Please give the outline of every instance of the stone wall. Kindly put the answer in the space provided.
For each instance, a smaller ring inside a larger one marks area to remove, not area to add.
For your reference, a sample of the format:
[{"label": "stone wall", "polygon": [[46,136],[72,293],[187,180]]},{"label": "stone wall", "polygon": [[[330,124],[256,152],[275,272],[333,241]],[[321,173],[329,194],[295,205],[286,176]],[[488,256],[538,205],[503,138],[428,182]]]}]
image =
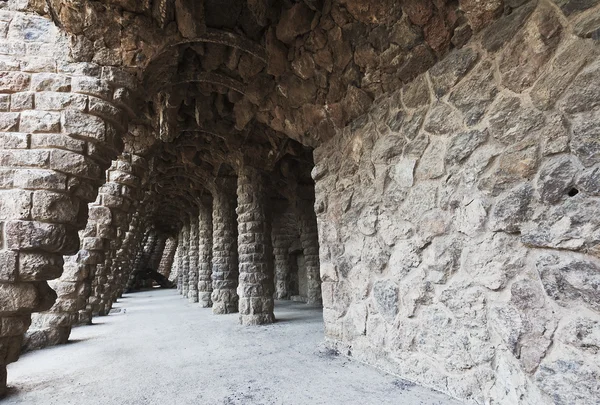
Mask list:
[{"label": "stone wall", "polygon": [[318,215],[325,329],[329,345],[343,353],[471,403],[524,404],[596,404],[600,394],[600,218],[597,214],[600,200],[600,43],[581,26],[598,17],[598,8],[580,14],[594,2],[530,2],[483,30],[469,45],[454,50],[430,70],[396,92],[377,100],[367,114],[340,131],[335,138],[315,151],[316,211]]}]

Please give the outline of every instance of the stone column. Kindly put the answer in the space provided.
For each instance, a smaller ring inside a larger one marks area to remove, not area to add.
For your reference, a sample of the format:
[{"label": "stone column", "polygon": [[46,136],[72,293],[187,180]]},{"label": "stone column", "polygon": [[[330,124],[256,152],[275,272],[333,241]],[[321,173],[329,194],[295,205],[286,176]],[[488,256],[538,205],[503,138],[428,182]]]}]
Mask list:
[{"label": "stone column", "polygon": [[300,237],[304,254],[306,270],[308,281],[308,304],[318,305],[322,305],[321,281],[320,276],[319,252],[318,229],[316,217],[314,210],[314,200],[299,199],[297,208],[301,234]]},{"label": "stone column", "polygon": [[239,301],[240,321],[241,325],[254,325],[265,324],[274,322],[274,302],[273,298],[274,286],[271,235],[266,178],[264,174],[255,168],[243,165],[239,170],[237,195],[238,199],[238,206],[236,211],[238,216],[238,235],[239,281],[238,289]]},{"label": "stone column", "polygon": [[189,251],[190,241],[189,243],[190,235],[190,226],[189,221],[184,224],[183,228],[182,243],[181,242],[182,250],[181,262],[182,280],[182,294],[184,298],[188,298],[189,290]]},{"label": "stone column", "polygon": [[0,346],[0,396],[5,393],[6,365],[18,358],[24,333],[29,325],[31,313],[48,310],[53,305],[56,295],[46,281],[60,277],[63,270],[63,255],[76,254],[80,246],[77,232],[85,227],[87,216],[87,204],[95,200],[99,185],[104,183],[105,171],[121,149],[120,140],[127,118],[123,113],[123,94],[132,92],[124,88],[134,84],[127,74],[115,68],[102,67],[91,63],[70,63],[65,60],[71,54],[68,43],[51,20],[32,14],[0,10],[0,38],[0,174],[0,226],[3,230],[0,242]]},{"label": "stone column", "polygon": [[198,238],[199,251],[198,252],[198,265],[199,273],[198,282],[199,302],[202,307],[207,308],[212,306],[211,294],[213,290],[212,285],[212,225],[212,215],[210,206],[199,205],[198,225],[199,229]]},{"label": "stone column", "polygon": [[289,286],[292,268],[290,260],[289,249],[293,242],[298,236],[297,222],[293,211],[290,207],[289,202],[275,202],[272,224],[272,234],[273,252],[275,271],[275,297],[278,299],[289,299],[290,295]]},{"label": "stone column", "polygon": [[188,259],[189,263],[188,278],[188,301],[191,303],[198,303],[198,250],[199,246],[198,233],[198,216],[196,212],[195,214],[190,214],[189,237]]},{"label": "stone column", "polygon": [[211,295],[213,314],[225,314],[238,312],[238,297],[236,289],[238,284],[238,265],[236,237],[237,239],[235,204],[236,206],[235,196],[222,189],[216,189],[213,195],[213,215],[212,219],[213,231],[212,269],[213,291]]},{"label": "stone column", "polygon": [[64,257],[63,273],[60,278],[49,282],[50,286],[57,292],[57,299],[50,310],[32,315],[32,323],[25,336],[23,347],[27,350],[34,350],[53,345],[66,343],[69,337],[72,326],[78,322],[80,310],[84,308],[91,291],[93,279],[98,268],[104,261],[104,254],[109,241],[101,237],[103,227],[111,221],[110,212],[107,208],[100,205],[100,196],[95,203],[89,205],[89,212],[90,218],[86,227],[80,234],[81,243],[79,252],[75,255]]},{"label": "stone column", "polygon": [[173,237],[169,237],[166,242],[164,252],[160,262],[158,272],[168,279],[172,282],[175,280],[176,273],[174,267],[174,259],[176,252],[176,241]]},{"label": "stone column", "polygon": [[180,295],[182,292],[183,286],[182,263],[182,246],[183,232],[183,228],[181,228],[178,234],[177,240],[177,244],[174,262],[175,269],[177,274],[177,289]]}]

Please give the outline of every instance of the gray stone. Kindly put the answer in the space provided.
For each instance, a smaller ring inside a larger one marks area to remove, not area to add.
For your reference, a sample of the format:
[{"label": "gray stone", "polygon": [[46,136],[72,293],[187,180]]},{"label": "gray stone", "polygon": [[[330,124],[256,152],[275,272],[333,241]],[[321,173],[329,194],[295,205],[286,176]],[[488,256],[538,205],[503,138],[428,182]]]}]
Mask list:
[{"label": "gray stone", "polygon": [[398,304],[399,296],[398,287],[392,280],[378,280],[373,286],[373,296],[377,305],[377,307],[380,313],[387,321],[391,323],[399,312]]},{"label": "gray stone", "polygon": [[521,141],[530,136],[534,132],[541,127],[544,121],[544,116],[539,112],[531,108],[524,107],[521,103],[520,99],[516,97],[501,96],[490,110],[489,115],[490,131],[493,137],[499,141],[507,145],[513,144]]},{"label": "gray stone", "polygon": [[[571,43],[560,53],[556,57],[552,62],[552,68],[545,71],[540,77],[531,90],[530,96],[535,106],[540,109],[547,110],[553,107],[557,100],[579,72],[582,66],[594,59],[598,52],[590,41],[586,41],[579,40]],[[572,94],[571,99],[576,100],[580,96],[577,94]],[[565,103],[566,108],[571,108],[570,101]],[[587,85],[594,86],[594,84],[588,82]]]},{"label": "gray stone", "polygon": [[581,304],[585,304],[597,311],[600,310],[600,266],[598,262],[590,257],[563,254],[561,255],[554,253],[544,253],[537,259],[536,266],[546,293],[561,306],[569,307]]},{"label": "gray stone", "polygon": [[494,231],[503,231],[511,233],[515,233],[520,232],[521,224],[527,221],[533,213],[532,201],[533,193],[533,188],[528,184],[522,184],[500,196],[497,201],[491,212],[490,219],[490,229]]},{"label": "gray stone", "polygon": [[584,11],[598,4],[596,0],[553,0],[561,9],[565,15],[569,16],[572,14]]},{"label": "gray stone", "polygon": [[449,54],[440,62],[435,65],[429,72],[435,94],[438,98],[442,97],[466,75],[474,65],[478,59],[478,55],[476,51],[470,48],[464,48],[454,51]]},{"label": "gray stone", "polygon": [[565,92],[558,104],[559,108],[566,112],[571,114],[593,110],[600,105],[600,60],[582,69]]},{"label": "gray stone", "polygon": [[483,61],[450,93],[449,101],[455,105],[464,115],[466,124],[470,126],[474,125],[480,121],[488,107],[494,99],[498,91],[495,84],[492,65],[487,61]]},{"label": "gray stone", "polygon": [[510,14],[502,17],[491,24],[483,33],[483,37],[482,44],[487,51],[494,52],[501,48],[503,45],[513,37],[515,32],[519,29],[531,14],[535,8],[537,1],[533,1],[515,10]]},{"label": "gray stone", "polygon": [[579,177],[577,182],[577,186],[587,193],[596,196],[600,195],[600,166],[597,165],[583,171]]},{"label": "gray stone", "polygon": [[447,149],[445,159],[447,163],[453,164],[462,162],[467,158],[481,145],[486,142],[488,135],[488,130],[471,130],[469,131],[461,132],[453,136],[450,140]]},{"label": "gray stone", "polygon": [[551,203],[555,203],[565,196],[567,191],[574,183],[576,174],[581,170],[575,159],[569,156],[559,156],[548,160],[541,166],[537,180],[537,189],[543,202]]},{"label": "gray stone", "polygon": [[572,128],[572,137],[570,145],[574,155],[578,157],[582,164],[586,167],[594,165],[600,157],[600,122],[598,118],[600,115],[600,110],[593,112],[576,114],[571,120]]}]

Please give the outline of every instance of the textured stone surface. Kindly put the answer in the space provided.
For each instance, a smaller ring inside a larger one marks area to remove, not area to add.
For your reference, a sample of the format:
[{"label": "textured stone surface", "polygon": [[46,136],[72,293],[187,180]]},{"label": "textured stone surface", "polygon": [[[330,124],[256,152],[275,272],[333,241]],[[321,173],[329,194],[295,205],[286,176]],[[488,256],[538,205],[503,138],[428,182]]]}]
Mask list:
[{"label": "textured stone surface", "polygon": [[470,403],[590,403],[597,393],[596,325],[598,318],[598,173],[600,102],[596,3],[589,1],[385,1],[359,0],[286,2],[236,1],[79,2],[0,1],[0,285],[5,293],[0,312],[0,393],[4,390],[5,364],[16,360],[31,313],[37,311],[24,344],[33,347],[66,342],[71,327],[108,313],[124,289],[154,287],[150,274],[173,279],[183,297],[220,315],[239,311],[242,324],[273,323],[273,296],[324,305],[325,334],[331,347]]}]

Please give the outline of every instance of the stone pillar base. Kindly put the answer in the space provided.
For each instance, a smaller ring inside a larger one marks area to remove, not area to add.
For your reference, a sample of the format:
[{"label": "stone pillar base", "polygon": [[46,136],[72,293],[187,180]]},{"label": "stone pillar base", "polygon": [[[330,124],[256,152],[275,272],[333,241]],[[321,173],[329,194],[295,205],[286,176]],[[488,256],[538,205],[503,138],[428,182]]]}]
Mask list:
[{"label": "stone pillar base", "polygon": [[200,292],[199,294],[198,303],[199,301],[201,307],[204,308],[208,308],[212,307],[211,292]]},{"label": "stone pillar base", "polygon": [[274,323],[275,319],[274,315],[266,313],[264,314],[240,315],[239,320],[240,318],[240,324],[246,326],[258,325],[262,325]]},{"label": "stone pillar base", "polygon": [[23,351],[29,351],[38,350],[43,348],[67,343],[71,330],[70,325],[65,327],[61,327],[42,329],[30,331],[26,333],[22,347]]},{"label": "stone pillar base", "polygon": [[212,303],[213,313],[218,315],[223,314],[238,313],[238,296],[236,290],[220,289],[222,290],[214,290],[211,296],[212,298]]}]

